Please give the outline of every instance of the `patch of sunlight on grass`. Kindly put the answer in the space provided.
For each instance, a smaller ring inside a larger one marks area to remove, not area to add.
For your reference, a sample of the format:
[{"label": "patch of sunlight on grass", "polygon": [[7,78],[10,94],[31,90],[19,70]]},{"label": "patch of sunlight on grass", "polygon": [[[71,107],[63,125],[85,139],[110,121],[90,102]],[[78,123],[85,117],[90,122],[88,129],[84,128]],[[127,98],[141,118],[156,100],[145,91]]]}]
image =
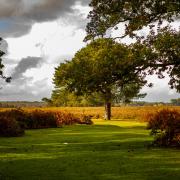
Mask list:
[{"label": "patch of sunlight on grass", "polygon": [[120,119],[119,120],[115,119],[108,120],[98,119],[93,119],[94,124],[99,125],[113,125],[121,127],[127,127],[140,126],[144,126],[147,124],[144,122],[131,121],[129,120],[125,121]]},{"label": "patch of sunlight on grass", "polygon": [[[30,159],[28,160],[33,159],[52,159],[58,157],[54,155],[55,154],[51,155],[48,153],[27,153],[29,154],[23,153],[25,154],[21,153],[8,153],[6,154],[1,154],[0,157],[1,158],[5,161],[9,159],[12,160],[26,160]],[[59,152],[58,155],[59,157]]]}]

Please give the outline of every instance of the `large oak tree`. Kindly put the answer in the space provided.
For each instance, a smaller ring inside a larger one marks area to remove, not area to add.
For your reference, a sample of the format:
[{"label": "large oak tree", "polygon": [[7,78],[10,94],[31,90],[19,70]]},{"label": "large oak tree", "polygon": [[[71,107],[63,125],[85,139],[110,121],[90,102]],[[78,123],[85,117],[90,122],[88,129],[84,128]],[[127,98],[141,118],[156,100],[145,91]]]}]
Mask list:
[{"label": "large oak tree", "polygon": [[59,67],[56,68],[54,79],[54,84],[58,87],[66,88],[68,90],[74,92],[78,95],[90,94],[96,92],[101,94],[104,100],[105,104],[105,119],[111,119],[111,107],[112,99],[114,95],[114,87],[120,91],[126,89],[126,87],[132,87],[131,92],[135,97],[139,93],[139,89],[147,82],[144,79],[145,75],[141,72],[142,66],[142,62],[141,58],[144,54],[148,54],[148,51],[144,49],[141,53],[138,50],[136,53],[136,48],[132,48],[122,44],[116,42],[111,39],[99,39],[92,42],[82,49],[76,53],[72,61],[66,61],[65,63],[61,63]]}]

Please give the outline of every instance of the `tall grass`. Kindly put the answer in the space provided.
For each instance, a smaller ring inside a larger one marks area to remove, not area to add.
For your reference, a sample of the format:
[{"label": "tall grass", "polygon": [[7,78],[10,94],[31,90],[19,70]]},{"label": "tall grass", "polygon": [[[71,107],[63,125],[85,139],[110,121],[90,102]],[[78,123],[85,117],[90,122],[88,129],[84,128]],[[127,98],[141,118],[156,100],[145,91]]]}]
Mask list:
[{"label": "tall grass", "polygon": [[[135,107],[129,106],[124,106],[120,107],[112,107],[112,118],[115,119],[119,119],[124,120],[128,119],[140,121],[145,120],[145,117],[148,115],[146,114],[151,114],[162,109],[167,108],[171,110],[176,110],[180,112],[180,106],[133,106]],[[59,112],[70,113],[79,117],[82,117],[83,115],[87,116],[91,116],[95,119],[102,118],[104,117],[104,107],[44,107],[42,108],[33,107],[29,108],[22,108],[27,112],[31,112],[35,110],[40,110],[48,112],[52,112],[56,113]],[[0,108],[0,111],[8,110],[6,108]]]},{"label": "tall grass", "polygon": [[[127,106],[124,106],[120,107],[112,107],[112,118],[115,119],[119,119],[123,120],[130,119],[134,120],[141,121],[145,119],[146,115],[165,108],[172,109],[170,110],[174,109],[180,112],[180,106],[141,106],[135,107]],[[47,108],[40,108],[42,111],[42,109],[45,111],[57,112],[59,111],[64,112],[71,113],[78,116],[86,115],[90,115],[91,116],[95,119],[102,118],[104,117],[104,107],[50,107]],[[24,108],[28,111],[31,111],[35,108]],[[37,109],[36,107],[35,109]]]}]

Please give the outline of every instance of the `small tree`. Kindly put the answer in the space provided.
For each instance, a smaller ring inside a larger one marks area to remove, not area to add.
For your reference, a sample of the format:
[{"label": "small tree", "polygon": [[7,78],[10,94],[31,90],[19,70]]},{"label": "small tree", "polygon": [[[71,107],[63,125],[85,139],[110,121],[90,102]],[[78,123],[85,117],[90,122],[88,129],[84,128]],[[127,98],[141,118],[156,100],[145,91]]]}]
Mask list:
[{"label": "small tree", "polygon": [[176,98],[178,99],[171,99],[171,103],[174,105],[180,106],[180,98]]},{"label": "small tree", "polygon": [[[1,70],[5,67],[4,66],[2,63],[2,57],[5,53],[4,52],[0,50],[0,77],[4,79],[5,79],[6,82],[10,82],[11,81],[11,77],[5,77],[3,74],[3,70]],[[1,41],[4,39],[0,38],[0,44],[1,46]]]},{"label": "small tree", "polygon": [[41,100],[47,104],[49,106],[53,105],[52,104],[52,100],[48,98],[44,97],[41,99]]},{"label": "small tree", "polygon": [[[113,97],[113,91],[114,87],[119,88],[119,90],[123,89],[124,87],[132,84],[136,84],[139,89],[145,84],[144,77],[138,67],[142,65],[138,58],[134,56],[130,48],[127,46],[116,42],[111,39],[99,39],[94,41],[78,52],[77,52],[72,61],[66,61],[65,63],[61,63],[59,67],[55,71],[54,84],[58,87],[64,87],[70,91],[74,91],[77,95],[90,94],[95,92],[100,93],[104,100],[105,104],[105,119],[111,119],[111,105]],[[135,92],[133,96],[137,95]]]},{"label": "small tree", "polygon": [[[2,63],[2,57],[5,53],[4,52],[0,50],[0,75],[3,79],[4,78],[2,68],[3,70],[4,65]],[[0,43],[2,40],[2,38],[0,38]]]}]

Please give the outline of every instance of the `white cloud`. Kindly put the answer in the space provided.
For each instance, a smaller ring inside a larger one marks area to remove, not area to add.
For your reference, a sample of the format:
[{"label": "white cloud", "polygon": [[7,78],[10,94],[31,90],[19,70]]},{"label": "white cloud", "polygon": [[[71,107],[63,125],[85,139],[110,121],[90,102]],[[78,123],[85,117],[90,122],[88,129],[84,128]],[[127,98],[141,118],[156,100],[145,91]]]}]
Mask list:
[{"label": "white cloud", "polygon": [[82,42],[86,32],[81,29],[78,29],[74,26],[70,25],[64,26],[64,24],[63,23],[59,23],[60,20],[58,21],[34,24],[31,31],[29,34],[22,37],[16,38],[7,38],[6,41],[7,41],[9,45],[8,50],[9,54],[7,58],[12,59],[19,59],[24,58],[28,56],[32,56],[39,57],[41,56],[54,58],[60,56],[68,55],[72,55],[83,46],[86,44]]},{"label": "white cloud", "polygon": [[[33,67],[30,69],[28,69],[23,73],[21,78],[12,80],[12,82],[10,85],[4,84],[3,89],[0,94],[1,100],[41,100],[42,97],[46,96],[50,97],[53,86],[52,80],[54,72],[54,68],[60,64],[64,59],[68,59],[74,55],[78,50],[84,46],[83,39],[85,35],[85,31],[81,29],[77,29],[74,25],[67,25],[65,26],[61,20],[52,22],[40,23],[34,24],[29,34],[18,38],[8,38],[5,40],[9,43],[8,49],[8,53],[6,57],[7,63],[13,61],[12,65],[5,63],[6,67],[5,71],[9,76],[13,73],[16,66],[24,59],[30,56],[35,58],[40,57],[42,58],[41,66]],[[44,82],[43,86],[36,85],[40,83],[40,82]]]},{"label": "white cloud", "polygon": [[158,79],[157,76],[153,75],[154,76],[148,76],[147,78],[148,82],[154,83],[152,88],[150,88],[146,86],[142,89],[142,93],[147,93],[147,95],[144,99],[140,99],[143,101],[158,102],[169,102],[170,100],[171,99],[180,97],[180,94],[175,91],[177,90],[173,89],[169,89],[168,83],[169,81],[169,77],[167,76],[163,79]]},{"label": "white cloud", "polygon": [[[0,96],[1,100],[28,100],[30,101],[41,100],[42,97],[50,97],[51,91],[53,87],[52,79],[54,72],[54,68],[61,62],[65,59],[70,59],[78,50],[82,48],[85,44],[83,40],[85,36],[85,32],[82,28],[84,28],[87,21],[86,17],[90,9],[88,6],[82,6],[81,3],[76,3],[74,7],[70,8],[75,12],[74,16],[68,16],[65,18],[60,17],[50,22],[46,22],[40,21],[34,24],[28,34],[17,38],[8,38],[4,39],[8,42],[8,53],[5,59],[5,63],[6,67],[5,72],[9,75],[13,73],[14,68],[18,65],[22,58],[33,57],[41,57],[42,61],[41,66],[33,67],[24,71],[21,77],[13,81],[9,84],[3,84],[3,88],[0,92]],[[172,98],[180,96],[173,90],[169,90],[168,85],[168,79],[158,80],[157,78],[151,77],[151,82],[154,82],[154,87],[150,89],[151,88],[145,88],[142,90],[148,93],[148,96],[143,100],[152,101],[167,101]],[[127,37],[122,42],[126,43],[130,43],[133,41]],[[114,36],[118,35],[119,31],[115,31],[111,34]],[[175,28],[178,23],[174,23]],[[124,27],[120,26],[118,27],[122,29]],[[53,0],[57,2],[57,0]]]}]

